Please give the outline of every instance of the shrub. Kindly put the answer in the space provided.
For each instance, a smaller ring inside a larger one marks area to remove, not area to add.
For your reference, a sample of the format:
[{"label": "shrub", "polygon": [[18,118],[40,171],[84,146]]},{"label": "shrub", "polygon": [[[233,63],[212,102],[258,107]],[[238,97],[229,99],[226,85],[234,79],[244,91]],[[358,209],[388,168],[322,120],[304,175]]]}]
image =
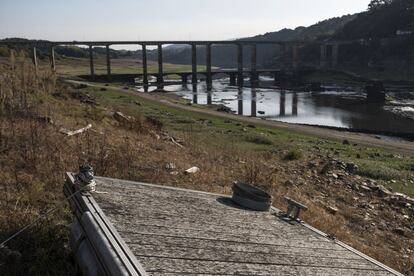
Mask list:
[{"label": "shrub", "polygon": [[286,160],[296,160],[301,158],[303,154],[301,153],[303,152],[298,149],[290,149],[284,157],[283,159]]},{"label": "shrub", "polygon": [[255,136],[250,136],[246,137],[246,141],[251,143],[258,144],[267,145],[271,145],[274,143],[271,140],[263,136],[253,135]]}]

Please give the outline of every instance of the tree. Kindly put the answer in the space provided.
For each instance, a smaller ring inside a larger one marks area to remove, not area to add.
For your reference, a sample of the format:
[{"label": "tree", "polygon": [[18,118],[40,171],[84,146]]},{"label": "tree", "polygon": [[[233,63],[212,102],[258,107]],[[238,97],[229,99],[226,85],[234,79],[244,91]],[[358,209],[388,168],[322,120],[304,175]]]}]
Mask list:
[{"label": "tree", "polygon": [[368,6],[368,9],[371,10],[377,9],[382,7],[386,5],[390,5],[393,1],[394,0],[371,0],[371,1]]}]

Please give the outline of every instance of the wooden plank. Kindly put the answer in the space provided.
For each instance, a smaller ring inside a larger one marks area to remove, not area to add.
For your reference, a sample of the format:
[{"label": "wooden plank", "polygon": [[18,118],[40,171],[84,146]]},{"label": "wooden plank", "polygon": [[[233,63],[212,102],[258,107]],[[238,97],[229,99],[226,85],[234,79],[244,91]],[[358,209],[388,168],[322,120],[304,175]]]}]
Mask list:
[{"label": "wooden plank", "polygon": [[136,234],[130,235],[126,234],[124,240],[132,246],[137,244],[146,245],[151,245],[154,247],[169,246],[176,247],[202,249],[212,249],[221,251],[225,250],[235,252],[243,252],[265,254],[281,254],[300,255],[305,256],[310,255],[316,257],[331,257],[349,259],[363,259],[363,258],[347,250],[335,250],[330,247],[316,247],[316,245],[312,245],[312,247],[306,247],[287,245],[282,245],[262,244],[243,242],[243,243],[232,241],[224,241],[213,239],[190,239],[185,237],[173,236],[166,236],[150,234]]},{"label": "wooden plank", "polygon": [[290,254],[280,254],[276,252],[268,254],[253,252],[236,252],[225,249],[220,250],[214,249],[204,249],[185,247],[161,246],[154,247],[153,245],[133,244],[129,246],[137,258],[142,257],[152,257],[178,259],[193,260],[202,260],[249,264],[278,265],[293,265],[310,266],[342,268],[367,269],[376,270],[380,269],[373,264],[367,262],[363,259],[353,259],[335,258],[330,256],[318,257],[311,255],[306,256]]},{"label": "wooden plank", "polygon": [[356,275],[373,276],[390,275],[386,272],[377,270],[372,270],[349,268],[334,268],[313,266],[285,265],[242,263],[244,264],[213,261],[206,261],[164,258],[148,257],[139,257],[140,261],[143,263],[146,270],[150,275],[161,275],[161,273],[166,273],[171,272],[185,274],[183,273],[203,274],[246,275],[317,275],[321,276],[326,275]]}]

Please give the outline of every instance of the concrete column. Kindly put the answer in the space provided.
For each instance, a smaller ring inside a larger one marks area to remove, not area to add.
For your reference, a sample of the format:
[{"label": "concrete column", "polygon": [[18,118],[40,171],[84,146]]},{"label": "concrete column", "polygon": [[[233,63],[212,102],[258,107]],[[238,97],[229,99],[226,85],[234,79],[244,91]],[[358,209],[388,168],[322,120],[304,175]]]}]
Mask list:
[{"label": "concrete column", "polygon": [[331,65],[332,67],[336,67],[338,64],[338,58],[339,48],[339,44],[337,43],[333,44],[332,45],[332,50]]},{"label": "concrete column", "polygon": [[90,75],[93,76],[95,75],[94,70],[94,64],[93,49],[92,45],[89,45],[89,53],[90,69]]},{"label": "concrete column", "polygon": [[211,91],[212,87],[212,82],[211,65],[212,65],[211,58],[211,45],[210,43],[206,45],[206,76],[207,90],[210,91]]},{"label": "concrete column", "polygon": [[298,67],[299,57],[299,49],[298,45],[294,44],[293,46],[292,44],[292,66],[293,68],[297,68]]},{"label": "concrete column", "polygon": [[243,92],[242,88],[239,88],[238,91],[238,115],[243,115]]},{"label": "concrete column", "polygon": [[192,51],[192,83],[195,84],[197,83],[197,45],[195,44],[191,44]]},{"label": "concrete column", "polygon": [[326,67],[327,48],[327,45],[325,44],[321,44],[320,47],[320,67],[322,68]]},{"label": "concrete column", "polygon": [[37,57],[37,50],[35,46],[34,45],[33,50],[32,59],[35,70],[36,75],[37,73],[38,68]]},{"label": "concrete column", "polygon": [[147,59],[147,55],[146,46],[144,43],[142,46],[142,61],[143,79],[143,83],[144,91],[147,91],[148,89],[148,74]]},{"label": "concrete column", "polygon": [[50,57],[51,65],[51,69],[54,73],[56,71],[55,56],[55,50],[54,46],[51,46],[50,51]]},{"label": "concrete column", "polygon": [[298,97],[297,93],[293,93],[292,104],[292,114],[293,116],[297,116],[298,114]]},{"label": "concrete column", "polygon": [[181,74],[181,78],[182,84],[187,84],[188,79],[188,75],[184,74]]},{"label": "concrete column", "polygon": [[238,59],[237,57],[238,64],[238,68],[237,83],[239,87],[243,86],[243,45],[241,44],[237,44],[238,49],[237,54],[238,52]]},{"label": "concrete column", "polygon": [[251,70],[250,81],[252,86],[257,86],[258,82],[257,67],[257,45],[255,44],[254,43],[251,47]]},{"label": "concrete column", "polygon": [[257,103],[256,101],[257,95],[256,91],[253,87],[251,93],[252,93],[251,98],[251,117],[256,117],[257,113]]},{"label": "concrete column", "polygon": [[286,95],[285,91],[281,91],[280,94],[280,104],[279,115],[281,116],[285,116],[285,109]]},{"label": "concrete column", "polygon": [[157,83],[158,89],[163,89],[164,84],[163,73],[163,61],[162,48],[162,44],[158,44],[158,72]]},{"label": "concrete column", "polygon": [[212,95],[211,91],[208,91],[207,96],[207,104],[210,105],[212,104]]},{"label": "concrete column", "polygon": [[111,79],[111,65],[110,54],[110,50],[109,45],[106,45],[106,54],[107,70],[107,78],[109,82]]}]

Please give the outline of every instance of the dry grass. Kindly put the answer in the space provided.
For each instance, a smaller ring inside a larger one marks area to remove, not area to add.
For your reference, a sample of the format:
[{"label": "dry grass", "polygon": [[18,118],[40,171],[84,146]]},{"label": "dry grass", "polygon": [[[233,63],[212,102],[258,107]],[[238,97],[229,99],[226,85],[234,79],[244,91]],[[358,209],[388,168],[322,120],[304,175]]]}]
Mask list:
[{"label": "dry grass", "polygon": [[[314,226],[334,235],[387,264],[405,273],[413,275],[413,268],[410,260],[413,255],[407,251],[412,245],[409,238],[394,235],[388,230],[381,231],[374,227],[366,228],[363,212],[354,205],[355,192],[345,188],[345,183],[356,181],[352,176],[340,181],[333,181],[327,176],[305,166],[312,157],[309,153],[297,160],[285,161],[283,152],[273,153],[240,148],[230,139],[212,146],[205,141],[210,138],[195,132],[190,124],[185,131],[175,131],[174,135],[184,140],[184,149],[163,138],[167,130],[156,120],[135,115],[135,123],[127,124],[116,121],[111,114],[111,106],[97,106],[83,103],[72,97],[83,90],[65,86],[56,81],[56,76],[49,72],[42,72],[36,77],[32,68],[23,57],[19,57],[9,66],[2,68],[0,78],[0,190],[0,241],[51,208],[59,206],[56,212],[8,244],[9,249],[21,253],[21,258],[12,258],[0,267],[0,271],[10,275],[62,275],[62,271],[69,275],[74,274],[67,242],[68,231],[71,215],[63,203],[62,183],[64,171],[76,171],[79,164],[86,162],[92,164],[97,175],[148,182],[221,193],[230,193],[233,181],[248,181],[272,193],[276,206],[281,207],[285,205],[283,196],[288,195],[308,205],[311,209],[304,214],[304,219]],[[92,130],[73,137],[67,137],[59,132],[60,127],[75,129],[90,123],[94,126]],[[385,208],[380,214],[387,222],[399,223],[396,212]],[[182,172],[193,165],[201,168],[200,173],[188,176]],[[325,208],[333,204],[340,210],[335,216],[328,213]],[[166,168],[166,163],[175,163],[177,176]],[[370,201],[379,200],[375,196],[371,196]],[[370,238],[373,230],[376,238]],[[0,258],[0,264],[6,261]]]}]

